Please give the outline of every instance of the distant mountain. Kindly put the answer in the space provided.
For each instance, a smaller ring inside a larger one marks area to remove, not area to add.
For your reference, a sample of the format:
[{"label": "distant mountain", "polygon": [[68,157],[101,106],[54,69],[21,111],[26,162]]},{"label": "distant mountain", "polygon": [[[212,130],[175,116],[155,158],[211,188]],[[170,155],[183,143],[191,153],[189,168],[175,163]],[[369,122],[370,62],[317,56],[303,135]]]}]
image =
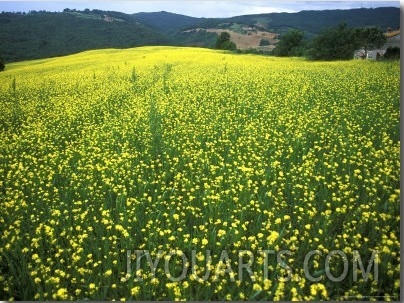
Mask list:
[{"label": "distant mountain", "polygon": [[191,31],[185,32],[184,29],[191,28],[197,28],[199,24],[203,24],[205,21],[211,19],[190,17],[184,15],[161,11],[162,12],[138,13],[132,15],[137,21],[163,33],[172,41],[174,41],[174,45],[185,46],[213,47],[216,41],[217,35],[211,32],[201,32]]},{"label": "distant mountain", "polygon": [[226,21],[232,23],[238,23],[254,25],[259,24],[267,30],[277,32],[283,32],[290,29],[298,29],[304,31],[309,37],[319,33],[322,29],[338,25],[341,22],[346,22],[349,27],[359,27],[374,26],[379,28],[385,32],[390,27],[396,28],[400,26],[400,9],[392,7],[384,7],[382,8],[367,9],[367,8],[344,10],[303,11],[295,13],[276,13],[241,16],[230,18]]},{"label": "distant mountain", "polygon": [[374,26],[379,28],[384,32],[390,27],[395,28],[400,26],[400,9],[392,7],[369,9],[364,8],[360,9],[340,10],[307,11],[303,11],[296,13],[275,13],[239,16],[230,18],[220,19],[200,19],[198,24],[190,26],[186,29],[191,29],[196,27],[207,29],[217,28],[228,29],[246,27],[253,27],[259,30],[274,32],[281,34],[291,29],[296,29],[301,30],[310,37],[319,33],[322,29],[338,25],[341,22],[345,22],[352,27],[359,27]]},{"label": "distant mountain", "polygon": [[168,34],[172,34],[181,29],[185,27],[194,25],[198,23],[202,18],[191,17],[179,14],[170,13],[165,11],[160,12],[148,13],[141,12],[143,13],[137,13],[132,15],[136,20],[145,24],[155,29]]},{"label": "distant mountain", "polygon": [[[225,29],[231,32],[241,43],[245,43],[245,47],[259,48],[261,44],[268,49],[272,49],[277,42],[276,38],[291,29],[303,30],[308,40],[325,28],[334,26],[341,22],[345,22],[352,27],[376,26],[385,32],[389,28],[394,29],[400,27],[400,8],[385,8],[312,11],[303,11],[296,13],[276,13],[240,16],[229,18],[196,18],[162,11],[153,13],[139,13],[131,15],[117,12],[94,10],[79,11],[66,9],[64,12],[54,13],[44,11],[25,13],[0,13],[0,55],[8,62],[64,55],[91,49],[104,48],[123,48],[147,45],[169,45],[213,47],[218,33]],[[265,38],[273,37],[271,41]]]},{"label": "distant mountain", "polygon": [[[388,28],[396,28],[400,26],[400,8],[387,7],[386,8],[338,10],[308,11],[303,11],[296,13],[274,13],[238,16],[227,18],[196,18],[164,12],[148,13],[143,13],[132,15],[139,21],[166,34],[173,41],[181,45],[195,45],[209,47],[214,46],[217,35],[224,30],[229,31],[239,49],[255,48],[263,51],[270,51],[279,40],[275,37],[280,37],[290,29],[298,29],[305,33],[306,39],[310,39],[321,32],[324,28],[336,26],[341,22],[345,22],[351,27],[358,27],[375,26],[386,32]],[[268,45],[261,47],[261,43]]]}]

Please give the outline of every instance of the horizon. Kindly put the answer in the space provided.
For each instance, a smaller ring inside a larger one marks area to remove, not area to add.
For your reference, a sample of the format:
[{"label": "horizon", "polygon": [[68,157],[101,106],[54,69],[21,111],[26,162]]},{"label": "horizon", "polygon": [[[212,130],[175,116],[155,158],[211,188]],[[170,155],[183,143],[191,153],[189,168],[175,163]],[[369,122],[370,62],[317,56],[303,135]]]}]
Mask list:
[{"label": "horizon", "polygon": [[294,13],[306,10],[312,10],[316,11],[327,10],[343,10],[365,8],[395,7],[400,8],[400,1],[299,1],[285,1],[281,2],[277,1],[229,1],[227,0],[217,1],[207,0],[203,1],[97,1],[0,1],[0,12],[23,12],[36,11],[61,12],[65,9],[77,10],[81,11],[87,9],[94,10],[94,9],[119,12],[128,14],[160,12],[164,11],[171,13],[184,15],[199,18],[226,18],[244,15],[275,13]]}]

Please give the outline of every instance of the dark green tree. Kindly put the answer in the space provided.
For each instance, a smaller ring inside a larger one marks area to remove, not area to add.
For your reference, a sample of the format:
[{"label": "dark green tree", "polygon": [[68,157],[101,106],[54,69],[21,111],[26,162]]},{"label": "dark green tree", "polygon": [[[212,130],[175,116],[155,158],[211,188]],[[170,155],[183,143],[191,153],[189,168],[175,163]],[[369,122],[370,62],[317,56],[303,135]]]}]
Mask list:
[{"label": "dark green tree", "polygon": [[227,32],[222,32],[217,39],[216,43],[216,47],[217,49],[226,50],[236,50],[236,44],[232,41],[230,39],[230,34]]},{"label": "dark green tree", "polygon": [[285,57],[286,56],[302,56],[303,54],[305,45],[304,40],[304,34],[303,32],[298,30],[293,29],[291,30],[290,30],[282,37],[274,50],[274,55],[279,56]]},{"label": "dark green tree", "polygon": [[388,47],[385,53],[384,54],[384,59],[391,60],[399,60],[400,58],[400,48],[398,46],[390,47],[392,46]]},{"label": "dark green tree", "polygon": [[336,27],[334,27],[323,30],[319,35],[315,36],[311,42],[310,46],[306,53],[309,59],[316,60],[345,60],[352,59],[355,50],[359,48],[361,44],[358,38],[357,33],[358,33],[355,29],[347,27],[347,23],[341,23]]},{"label": "dark green tree", "polygon": [[266,46],[270,45],[270,41],[267,39],[261,39],[260,42],[259,46]]},{"label": "dark green tree", "polygon": [[358,38],[358,43],[364,50],[364,56],[366,59],[368,51],[379,48],[385,44],[387,39],[383,32],[378,29],[378,28],[373,27],[367,28],[360,28],[356,29],[356,33],[355,34],[357,40]]},{"label": "dark green tree", "polygon": [[0,57],[0,71],[4,71],[5,69],[5,63],[2,57]]}]

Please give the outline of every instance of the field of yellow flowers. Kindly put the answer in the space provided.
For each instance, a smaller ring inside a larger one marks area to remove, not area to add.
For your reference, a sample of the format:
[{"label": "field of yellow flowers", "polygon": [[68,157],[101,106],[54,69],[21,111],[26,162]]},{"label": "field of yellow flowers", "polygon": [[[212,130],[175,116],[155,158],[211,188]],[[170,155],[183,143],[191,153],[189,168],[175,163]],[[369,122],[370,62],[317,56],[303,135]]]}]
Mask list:
[{"label": "field of yellow flowers", "polygon": [[90,51],[65,57],[8,64],[5,72],[0,73],[0,231],[0,299],[9,300],[382,300],[399,300],[400,288],[400,132],[400,62],[310,62],[295,58],[279,58],[232,54],[195,48],[144,47],[135,49]]}]

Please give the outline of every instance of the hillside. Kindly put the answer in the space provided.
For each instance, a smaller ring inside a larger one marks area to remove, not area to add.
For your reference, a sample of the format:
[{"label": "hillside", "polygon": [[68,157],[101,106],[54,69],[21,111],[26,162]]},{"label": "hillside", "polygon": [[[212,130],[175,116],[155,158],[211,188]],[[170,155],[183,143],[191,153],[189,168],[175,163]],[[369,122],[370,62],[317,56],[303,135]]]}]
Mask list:
[{"label": "hillside", "polygon": [[135,18],[147,25],[163,31],[170,32],[186,27],[187,30],[198,28],[215,28],[228,29],[246,26],[259,28],[264,30],[280,32],[285,31],[291,28],[302,30],[309,35],[317,34],[324,28],[334,26],[341,22],[345,22],[350,26],[354,27],[369,26],[375,26],[385,31],[390,27],[400,27],[400,9],[393,7],[381,7],[383,8],[366,9],[368,8],[343,10],[324,10],[320,11],[308,10],[295,13],[274,13],[250,15],[237,16],[229,18],[196,18],[164,12],[133,14]]},{"label": "hillside", "polygon": [[197,28],[200,23],[202,24],[211,19],[190,17],[183,15],[163,11],[159,12],[145,13],[145,12],[133,14],[134,19],[162,33],[176,45],[181,46],[188,46],[213,47],[217,38],[217,34],[211,31],[196,31],[198,30],[183,31],[187,28]]},{"label": "hillside", "polygon": [[144,24],[139,23],[129,15],[121,13],[97,11],[88,12],[66,11],[61,13],[39,12],[26,14],[0,13],[0,54],[6,62],[66,55],[86,50],[102,48],[125,48],[144,45],[165,45],[171,42],[166,36]]},{"label": "hillside", "polygon": [[[273,33],[281,35],[291,29],[297,29],[303,31],[307,38],[311,38],[325,28],[335,26],[341,22],[345,22],[351,27],[359,27],[374,26],[379,28],[385,33],[389,27],[396,28],[400,26],[400,9],[392,7],[384,7],[386,8],[338,10],[308,11],[303,11],[296,13],[275,13],[251,15],[238,16],[230,18],[193,18],[164,12],[152,13],[144,13],[140,14],[140,21],[149,26],[162,30],[166,33],[174,33],[171,37],[177,41],[181,41],[183,45],[187,45],[187,37],[192,36],[201,38],[201,34],[217,33],[223,30],[227,30],[234,33],[235,38],[234,41],[239,48],[248,48],[242,43],[249,43],[245,40],[261,41],[257,37],[269,35],[271,37],[261,37],[269,40],[272,45],[278,41],[273,38]],[[199,45],[203,42],[207,45],[211,44],[212,40],[200,41]],[[238,43],[237,39],[242,39],[244,42]],[[241,37],[238,35],[246,35],[251,37]]]},{"label": "hillside", "polygon": [[240,49],[259,48],[260,42],[265,42],[263,48],[272,49],[277,42],[277,38],[291,28],[302,30],[309,39],[327,27],[334,26],[342,21],[353,27],[370,26],[375,26],[385,31],[389,28],[396,28],[400,26],[400,8],[376,8],[369,9],[334,10],[316,11],[303,11],[296,13],[277,13],[241,16],[229,18],[197,18],[166,12],[127,14],[115,12],[96,10],[75,11],[67,9],[63,12],[53,13],[43,11],[27,13],[0,13],[0,55],[8,62],[65,55],[91,49],[106,48],[124,48],[147,45],[167,45],[213,47],[218,33],[224,30],[230,31],[235,42]]},{"label": "hillside", "polygon": [[228,24],[233,24],[238,23],[261,27],[269,31],[273,31],[281,33],[286,31],[292,28],[304,31],[306,35],[311,36],[319,33],[322,29],[338,25],[341,22],[346,22],[349,27],[359,27],[374,26],[379,27],[382,31],[386,31],[390,27],[400,27],[400,12],[399,8],[388,7],[382,8],[368,9],[364,8],[360,9],[340,10],[307,11],[303,11],[296,13],[277,13],[243,16],[233,17],[228,20]]},{"label": "hillside", "polygon": [[203,19],[172,13],[161,11],[162,12],[150,13],[143,13],[145,12],[137,13],[132,15],[136,20],[145,24],[153,28],[162,32],[168,33],[172,33],[182,29],[182,28],[186,26],[190,26],[194,25]]}]

